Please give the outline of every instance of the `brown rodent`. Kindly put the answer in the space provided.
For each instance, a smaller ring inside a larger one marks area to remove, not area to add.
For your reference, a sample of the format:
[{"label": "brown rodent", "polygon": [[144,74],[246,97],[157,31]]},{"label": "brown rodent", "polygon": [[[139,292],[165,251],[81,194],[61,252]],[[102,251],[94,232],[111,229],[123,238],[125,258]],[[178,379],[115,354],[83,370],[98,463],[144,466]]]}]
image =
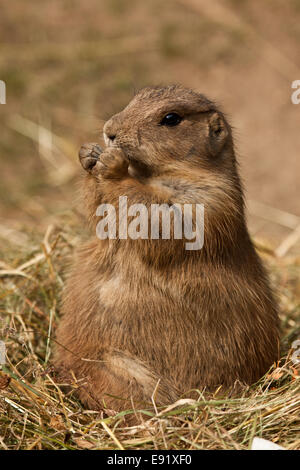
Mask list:
[{"label": "brown rodent", "polygon": [[[192,389],[214,390],[221,385],[225,391],[237,381],[250,384],[258,380],[278,358],[279,331],[277,309],[264,269],[250,239],[245,222],[243,194],[237,168],[231,129],[224,116],[213,103],[202,95],[179,86],[143,88],[122,112],[112,117],[104,126],[106,146],[103,152],[97,144],[87,144],[81,148],[80,159],[86,172],[83,187],[88,218],[93,228],[92,239],[78,250],[72,271],[65,290],[62,319],[58,328],[55,363],[61,374],[72,372],[78,381],[78,394],[83,403],[94,409],[112,408],[118,410],[149,403],[156,388],[155,399],[159,405],[169,402]],[[130,240],[101,240],[96,237],[96,209],[100,203],[109,203],[117,207],[120,195],[128,197],[128,204],[143,203],[148,207],[153,203],[202,203],[205,208],[204,247],[200,250],[189,251],[185,249],[185,240]]]}]

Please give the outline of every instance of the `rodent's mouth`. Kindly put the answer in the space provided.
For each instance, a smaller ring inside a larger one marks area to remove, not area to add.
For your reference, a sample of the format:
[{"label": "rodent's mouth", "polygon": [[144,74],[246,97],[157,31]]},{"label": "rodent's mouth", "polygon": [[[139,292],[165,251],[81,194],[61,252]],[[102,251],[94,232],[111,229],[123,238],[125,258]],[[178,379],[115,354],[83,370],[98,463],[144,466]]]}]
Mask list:
[{"label": "rodent's mouth", "polygon": [[127,155],[127,157],[129,161],[129,174],[136,177],[146,178],[151,176],[153,172],[153,171],[148,165],[143,162],[140,161],[129,155]]}]

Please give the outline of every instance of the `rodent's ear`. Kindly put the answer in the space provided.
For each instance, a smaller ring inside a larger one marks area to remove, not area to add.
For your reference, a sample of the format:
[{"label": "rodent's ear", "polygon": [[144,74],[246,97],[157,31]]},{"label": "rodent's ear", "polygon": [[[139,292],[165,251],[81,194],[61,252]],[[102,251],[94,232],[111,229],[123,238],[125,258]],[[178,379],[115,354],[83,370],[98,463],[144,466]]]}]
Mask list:
[{"label": "rodent's ear", "polygon": [[223,116],[217,112],[215,112],[209,116],[208,121],[209,149],[210,153],[213,157],[217,156],[222,149],[225,143],[229,133],[228,129]]}]

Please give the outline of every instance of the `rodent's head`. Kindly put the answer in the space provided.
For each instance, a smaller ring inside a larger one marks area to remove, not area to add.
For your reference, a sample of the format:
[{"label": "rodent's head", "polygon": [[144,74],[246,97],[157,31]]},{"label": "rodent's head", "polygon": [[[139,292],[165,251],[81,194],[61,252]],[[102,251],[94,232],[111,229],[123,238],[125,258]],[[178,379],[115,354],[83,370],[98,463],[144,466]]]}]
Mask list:
[{"label": "rodent's head", "polygon": [[214,103],[210,101],[203,95],[182,87],[176,86],[143,88],[132,100],[125,109],[108,120],[104,127],[104,138],[107,146],[121,147],[132,165],[143,172],[161,174],[168,170],[178,162],[183,162],[191,166],[201,166],[205,168],[216,167],[221,167],[229,169],[234,166],[234,154],[230,127],[223,114],[219,111]]}]

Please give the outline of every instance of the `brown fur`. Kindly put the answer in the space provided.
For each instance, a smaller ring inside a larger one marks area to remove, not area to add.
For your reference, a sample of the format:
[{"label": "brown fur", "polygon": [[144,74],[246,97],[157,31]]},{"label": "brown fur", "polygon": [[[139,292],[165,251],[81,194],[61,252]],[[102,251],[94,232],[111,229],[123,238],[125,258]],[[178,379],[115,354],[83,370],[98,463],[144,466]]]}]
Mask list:
[{"label": "brown fur", "polygon": [[[94,231],[97,222],[96,209],[101,202],[117,205],[119,196],[127,195],[129,204],[142,203],[148,206],[152,203],[203,203],[205,207],[205,237],[203,250],[185,251],[185,240],[99,240],[94,232],[91,241],[79,249],[64,295],[63,316],[57,332],[56,365],[60,371],[72,371],[77,379],[85,379],[78,395],[87,406],[100,409],[105,406],[119,410],[151,401],[151,396],[157,385],[156,402],[162,404],[174,400],[182,393],[195,388],[213,390],[221,384],[225,389],[238,381],[249,384],[259,379],[278,357],[278,320],[276,306],[262,265],[249,237],[245,222],[242,190],[237,170],[231,129],[223,114],[204,96],[178,86],[162,88],[146,88],[140,91],[123,111],[111,118],[104,126],[107,144],[103,152],[96,144],[85,145],[80,152],[81,163],[87,172],[83,184],[88,217]],[[185,118],[177,127],[167,127],[159,125],[162,118],[169,112],[176,112]],[[110,141],[107,136],[116,136]]]}]

